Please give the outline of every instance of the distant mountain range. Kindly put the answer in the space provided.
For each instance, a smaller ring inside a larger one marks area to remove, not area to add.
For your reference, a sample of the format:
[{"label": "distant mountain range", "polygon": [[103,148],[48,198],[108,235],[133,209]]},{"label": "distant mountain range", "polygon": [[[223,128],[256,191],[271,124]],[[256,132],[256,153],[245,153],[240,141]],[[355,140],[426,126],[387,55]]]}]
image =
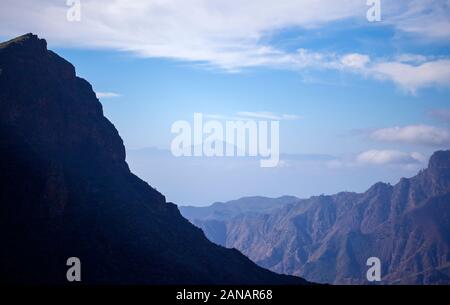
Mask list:
[{"label": "distant mountain range", "polygon": [[277,272],[301,276],[313,282],[340,284],[368,284],[366,277],[367,268],[366,264],[368,257],[376,257],[381,260],[382,272],[382,284],[450,284],[450,151],[438,151],[430,158],[428,168],[409,179],[403,178],[395,186],[379,182],[363,193],[344,192],[329,196],[320,196],[303,199],[292,197],[283,197],[276,199],[257,197],[244,198],[226,203],[216,203],[208,207],[180,207],[182,214],[203,230],[208,238],[215,243],[240,250],[259,265]]},{"label": "distant mountain range", "polygon": [[75,74],[75,68],[68,62],[47,48],[46,41],[30,34],[0,44],[0,283],[66,283],[66,262],[69,257],[78,257],[81,261],[82,283],[153,284],[307,284],[302,278],[279,275],[258,266],[236,250],[225,249],[208,241],[202,232],[182,217],[175,204],[167,203],[164,196],[131,173],[126,162],[123,142],[113,124],[104,117],[102,107],[89,83]]}]

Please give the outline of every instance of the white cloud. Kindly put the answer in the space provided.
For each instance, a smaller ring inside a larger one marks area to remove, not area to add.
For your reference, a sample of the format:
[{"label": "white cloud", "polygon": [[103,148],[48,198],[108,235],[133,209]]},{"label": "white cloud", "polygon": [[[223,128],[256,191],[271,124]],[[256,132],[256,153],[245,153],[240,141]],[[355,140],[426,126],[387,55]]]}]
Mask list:
[{"label": "white cloud", "polygon": [[[346,54],[322,53],[300,48],[296,51],[283,51],[268,42],[273,34],[284,29],[295,27],[306,29],[316,29],[333,22],[353,18],[365,23],[367,7],[365,0],[341,0],[337,1],[321,0],[244,0],[153,0],[141,1],[113,0],[109,1],[91,0],[82,1],[80,22],[68,22],[66,16],[68,8],[64,1],[50,0],[35,1],[21,0],[2,0],[0,6],[0,35],[12,36],[32,31],[48,39],[50,43],[67,47],[109,48],[129,52],[146,57],[159,57],[188,61],[220,68],[229,71],[238,71],[244,68],[261,66],[295,70],[312,69],[332,69],[357,72],[363,75],[391,81],[412,94],[422,88],[432,86],[450,86],[450,60],[444,59],[435,60],[419,55],[404,55],[392,60],[372,60],[369,55],[354,53]],[[392,26],[398,31],[440,40],[450,39],[449,2],[441,0],[399,0],[382,3],[383,22]]]},{"label": "white cloud", "polygon": [[301,116],[296,115],[292,114],[279,114],[271,112],[253,112],[244,111],[236,113],[238,114],[236,115],[240,117],[251,118],[259,119],[276,120],[282,121],[285,120],[297,120],[301,119]]},{"label": "white cloud", "polygon": [[398,29],[404,32],[419,35],[424,38],[429,40],[433,40],[437,39],[441,40],[450,38],[450,17],[449,19],[450,3],[448,0],[404,0],[400,1],[391,1],[398,4],[384,2],[388,7],[386,22],[393,25]]},{"label": "white cloud", "polygon": [[388,80],[393,82],[408,93],[414,94],[420,89],[428,87],[450,87],[450,59],[436,59],[418,54],[402,54],[398,55],[393,59],[386,59],[374,61],[367,55],[355,53],[341,56],[340,60],[327,56],[328,64],[322,65],[328,68],[351,71],[380,80]]},{"label": "white cloud", "polygon": [[395,150],[372,149],[370,150],[364,151],[358,154],[349,154],[338,157],[332,160],[324,161],[327,168],[336,170],[341,169],[360,169],[361,167],[376,166],[387,166],[402,170],[415,171],[426,164],[427,159],[423,154],[416,152],[406,152]]},{"label": "white cloud", "polygon": [[438,60],[426,62],[418,65],[415,65],[397,61],[376,63],[373,67],[369,68],[368,72],[375,77],[392,81],[404,89],[411,93],[415,93],[417,90],[425,87],[436,86],[450,87],[450,60],[446,59]]},{"label": "white cloud", "polygon": [[408,125],[410,126],[388,128],[380,129],[373,131],[370,136],[374,140],[387,142],[416,144],[434,146],[445,146],[450,144],[450,133],[448,130],[426,125]]},{"label": "white cloud", "polygon": [[81,22],[67,22],[66,18],[67,8],[65,1],[45,0],[33,2],[26,0],[2,0],[0,12],[1,27],[0,35],[18,35],[32,30],[54,42],[65,45],[108,48],[130,51],[145,57],[161,57],[207,63],[229,70],[250,66],[264,65],[284,60],[286,54],[260,41],[264,38],[279,30],[296,26],[306,28],[317,27],[326,23],[357,16],[364,17],[367,9],[365,1],[357,0],[330,1],[326,0],[286,0],[282,1],[264,0],[250,0],[246,1],[234,0],[159,0],[137,1],[115,0],[108,1],[92,0],[82,1]]},{"label": "white cloud", "polygon": [[356,162],[359,164],[368,165],[375,165],[398,164],[404,164],[424,163],[425,158],[422,154],[415,152],[411,153],[407,153],[399,151],[393,150],[369,150],[359,154],[356,158]]},{"label": "white cloud", "polygon": [[214,114],[205,114],[205,118],[213,120],[228,120],[230,121],[241,120],[244,119],[236,116],[229,115],[215,114]]},{"label": "white cloud", "polygon": [[366,66],[370,61],[370,57],[366,55],[354,53],[355,54],[350,54],[346,55],[341,58],[341,63],[342,63],[344,67],[360,69],[365,68]]},{"label": "white cloud", "polygon": [[254,119],[265,120],[288,121],[299,120],[303,117],[293,114],[278,114],[273,112],[263,111],[255,112],[245,111],[241,111],[233,115],[211,114],[206,114],[205,117],[209,119],[224,120],[231,120],[235,121],[242,120],[256,120]]},{"label": "white cloud", "polygon": [[96,92],[96,95],[98,99],[104,99],[120,97],[121,95],[117,93],[111,92]]},{"label": "white cloud", "polygon": [[395,57],[395,61],[398,62],[402,63],[417,64],[423,63],[429,61],[430,61],[431,58],[429,58],[426,56],[418,54],[404,53],[405,54],[400,54]]}]

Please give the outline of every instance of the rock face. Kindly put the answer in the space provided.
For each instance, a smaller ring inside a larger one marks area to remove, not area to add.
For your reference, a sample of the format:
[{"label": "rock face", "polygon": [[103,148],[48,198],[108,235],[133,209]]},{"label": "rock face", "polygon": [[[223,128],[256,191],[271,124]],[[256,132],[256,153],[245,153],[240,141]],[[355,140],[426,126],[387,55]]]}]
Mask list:
[{"label": "rock face", "polygon": [[183,218],[174,204],[166,202],[164,196],[131,173],[125,161],[125,149],[117,130],[103,115],[102,108],[89,82],[76,76],[74,66],[46,48],[46,42],[34,35],[28,34],[0,45],[0,282],[13,283],[66,283],[66,260],[70,257],[81,258],[82,283],[184,284],[304,284],[304,280],[295,277],[278,275],[258,266],[237,251],[223,248],[208,241],[202,232]]},{"label": "rock face", "polygon": [[[431,157],[428,168],[409,180],[404,178],[394,186],[382,183],[377,183],[364,193],[340,193],[335,195],[314,197],[286,205],[269,212],[255,210],[251,213],[241,213],[225,219],[219,219],[214,217],[202,218],[202,214],[191,209],[188,215],[192,222],[201,227],[209,238],[216,243],[239,249],[255,262],[274,271],[301,276],[311,281],[324,283],[347,284],[367,284],[366,275],[368,268],[366,264],[368,257],[379,257],[382,265],[382,284],[450,284],[450,151],[438,151]],[[217,240],[217,230],[210,229],[222,227],[221,238]],[[196,208],[200,211],[204,208]]]}]

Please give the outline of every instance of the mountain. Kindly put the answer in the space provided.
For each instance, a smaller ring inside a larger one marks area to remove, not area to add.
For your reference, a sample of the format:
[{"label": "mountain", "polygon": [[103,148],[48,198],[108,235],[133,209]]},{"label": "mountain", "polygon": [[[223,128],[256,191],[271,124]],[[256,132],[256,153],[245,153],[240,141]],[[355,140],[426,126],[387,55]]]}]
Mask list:
[{"label": "mountain", "polygon": [[206,207],[184,206],[179,207],[181,213],[188,219],[199,219],[208,220],[206,219],[223,220],[228,219],[242,214],[265,213],[270,213],[288,204],[294,203],[301,200],[293,196],[284,196],[277,198],[270,198],[259,196],[255,196],[253,197],[244,197],[239,199],[226,202],[218,202]]},{"label": "mountain", "polygon": [[66,283],[67,261],[68,257],[78,257],[81,261],[82,283],[159,284],[306,284],[303,279],[275,274],[258,266],[236,250],[227,249],[210,242],[201,231],[182,217],[175,204],[167,203],[163,195],[131,173],[126,162],[123,142],[113,124],[104,117],[102,108],[89,82],[76,76],[75,69],[71,64],[47,48],[46,41],[30,33],[0,45],[0,238],[2,245],[0,249],[0,283]]},{"label": "mountain", "polygon": [[[377,257],[381,260],[382,284],[450,284],[450,151],[438,151],[431,156],[427,170],[423,170],[410,179],[403,178],[395,185],[377,183],[363,194],[345,192],[330,196],[319,196],[290,203],[272,211],[262,211],[258,213],[250,213],[232,214],[228,217],[216,217],[210,213],[204,213],[205,208],[198,208],[199,212],[190,210],[185,214],[191,221],[204,230],[205,234],[213,241],[224,246],[238,249],[259,265],[278,272],[301,276],[311,281],[323,283],[346,284],[367,284],[366,275],[368,268],[366,264],[368,257]],[[214,228],[223,228],[220,236]]]},{"label": "mountain", "polygon": [[208,238],[218,244],[222,245],[226,245],[227,233],[226,221],[238,216],[241,217],[244,215],[248,216],[256,214],[268,214],[276,210],[281,208],[285,205],[299,201],[298,197],[289,196],[285,196],[277,198],[269,198],[258,196],[253,197],[246,197],[226,202],[218,202],[206,207],[180,206],[179,209],[183,216],[191,220],[193,224],[203,229],[206,233]]}]

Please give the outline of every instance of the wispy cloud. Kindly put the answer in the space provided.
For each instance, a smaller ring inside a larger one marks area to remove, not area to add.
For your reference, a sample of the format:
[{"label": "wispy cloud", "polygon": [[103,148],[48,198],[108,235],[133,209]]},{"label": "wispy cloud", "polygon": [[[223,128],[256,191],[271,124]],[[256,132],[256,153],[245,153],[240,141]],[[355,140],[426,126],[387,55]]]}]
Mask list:
[{"label": "wispy cloud", "polygon": [[393,150],[377,150],[370,150],[360,153],[356,158],[356,162],[359,164],[380,165],[393,164],[411,164],[422,163],[425,161],[425,157],[421,154],[417,152],[407,153],[401,151]]},{"label": "wispy cloud", "polygon": [[27,0],[3,0],[1,4],[0,17],[2,24],[0,35],[15,35],[28,32],[30,28],[51,40],[68,46],[72,45],[101,48],[111,48],[131,52],[146,57],[159,57],[207,63],[225,69],[233,70],[250,66],[257,66],[271,64],[284,60],[285,53],[267,43],[263,43],[263,38],[285,28],[296,27],[308,28],[320,26],[327,23],[357,16],[364,19],[367,8],[365,1],[357,0],[336,1],[320,0],[290,0],[279,2],[271,0],[251,0],[247,1],[231,0],[222,1],[190,0],[129,1],[121,0],[110,1],[92,0],[82,2],[81,22],[66,22],[67,7],[64,1],[44,0],[37,2],[31,2]]},{"label": "wispy cloud", "polygon": [[395,57],[395,62],[413,64],[420,64],[431,60],[433,58],[430,58],[430,57],[418,54],[406,53],[402,53],[404,54],[400,54]]},{"label": "wispy cloud", "polygon": [[209,119],[226,120],[265,120],[286,121],[290,121],[299,120],[303,117],[295,114],[280,114],[272,112],[264,111],[255,112],[247,111],[240,111],[235,114],[231,115],[213,114],[206,114],[205,117]]},{"label": "wispy cloud", "polygon": [[386,22],[393,25],[398,29],[404,32],[419,35],[423,38],[428,40],[445,39],[450,39],[450,21],[449,17],[450,2],[447,0],[409,0],[405,1],[393,1],[400,5],[383,2],[390,6],[389,18],[386,19]]},{"label": "wispy cloud", "polygon": [[370,61],[370,57],[366,55],[362,54],[352,53],[354,54],[348,54],[341,57],[341,62],[343,66],[344,67],[349,68],[360,69],[364,69],[366,66]]},{"label": "wispy cloud", "polygon": [[237,113],[237,116],[240,117],[250,118],[261,119],[276,120],[280,121],[287,120],[298,120],[302,118],[301,116],[293,114],[279,114],[271,112],[253,112],[243,111]]},{"label": "wispy cloud", "polygon": [[440,60],[436,60],[424,62],[418,65],[397,61],[380,62],[367,69],[367,72],[377,78],[384,79],[392,81],[405,90],[410,93],[415,94],[417,90],[427,87],[431,87],[435,86],[440,87],[450,87],[450,59],[442,59]]},{"label": "wispy cloud", "polygon": [[427,125],[411,125],[400,127],[399,126],[375,130],[369,136],[374,140],[395,143],[399,143],[416,144],[430,146],[446,146],[450,145],[450,131],[446,129],[436,127]]},{"label": "wispy cloud", "polygon": [[117,93],[113,92],[96,92],[96,95],[98,99],[104,99],[120,97],[121,95]]},{"label": "wispy cloud", "polygon": [[[419,55],[405,55],[389,60],[372,58],[368,55],[355,53],[341,54],[318,52],[302,48],[292,51],[281,50],[268,39],[275,33],[295,27],[308,31],[326,26],[334,22],[351,19],[366,23],[365,16],[368,8],[365,0],[330,1],[326,0],[289,0],[278,2],[271,0],[226,1],[186,0],[131,1],[122,0],[106,1],[95,0],[83,1],[80,22],[66,22],[67,8],[64,1],[45,0],[32,2],[26,0],[3,0],[0,5],[0,35],[16,35],[25,33],[31,29],[54,43],[68,47],[107,48],[131,52],[140,56],[176,59],[215,67],[234,72],[251,67],[269,67],[302,71],[306,69],[332,69],[357,72],[363,76],[371,76],[377,79],[391,81],[412,94],[422,88],[432,86],[450,86],[450,59],[432,59]],[[399,0],[383,2],[383,23],[392,27],[397,34],[406,33],[419,37],[441,41],[450,41],[449,0]]]},{"label": "wispy cloud", "polygon": [[355,154],[349,154],[345,156],[336,158],[332,160],[326,161],[327,167],[333,169],[349,169],[347,168],[355,169],[369,167],[387,167],[411,171],[415,171],[426,165],[427,157],[418,152],[406,152],[397,150],[377,149],[371,149]]},{"label": "wispy cloud", "polygon": [[438,58],[416,54],[400,54],[395,56],[391,59],[387,58],[372,60],[370,55],[354,53],[352,54],[346,54],[339,57],[325,56],[320,57],[328,59],[320,64],[315,64],[318,66],[361,74],[366,77],[370,77],[375,79],[391,81],[406,92],[412,94],[416,94],[418,90],[428,87],[450,87],[450,59],[444,58]]}]

